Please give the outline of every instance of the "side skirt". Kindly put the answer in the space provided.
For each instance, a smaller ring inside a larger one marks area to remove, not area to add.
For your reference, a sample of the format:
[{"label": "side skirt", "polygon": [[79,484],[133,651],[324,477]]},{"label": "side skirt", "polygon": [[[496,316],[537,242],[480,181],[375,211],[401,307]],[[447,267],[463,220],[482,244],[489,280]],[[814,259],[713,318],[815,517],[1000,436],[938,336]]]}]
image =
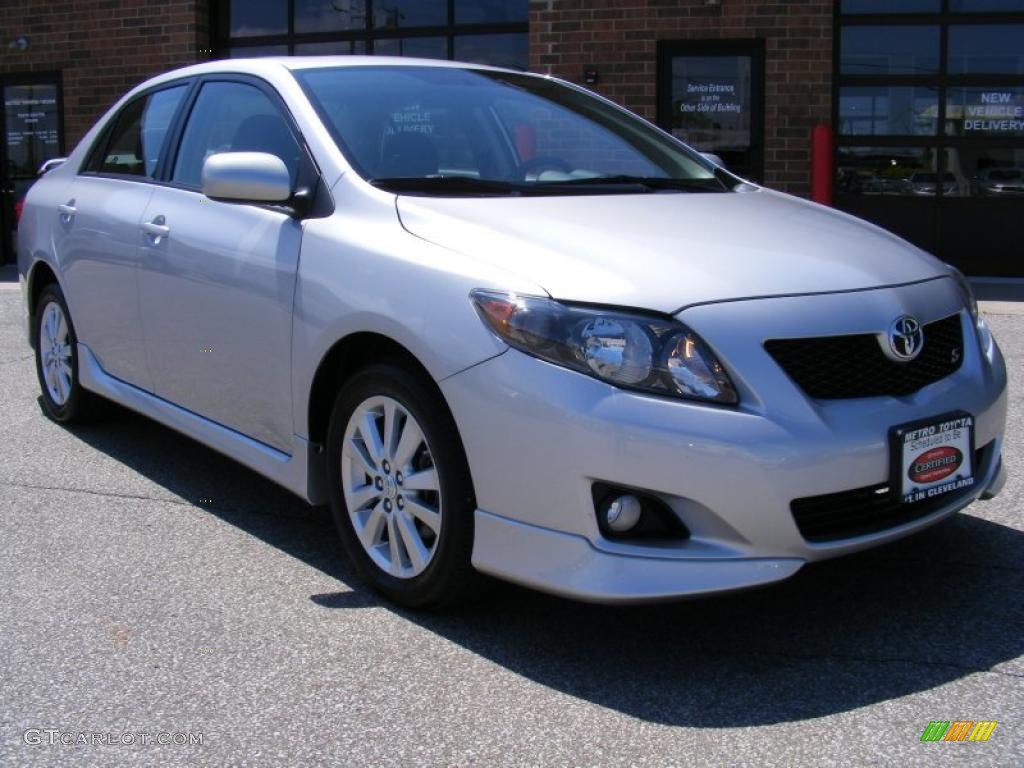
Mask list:
[{"label": "side skirt", "polygon": [[296,435],[292,436],[292,453],[289,455],[124,382],[105,373],[87,346],[78,343],[79,377],[83,387],[179,432],[240,463],[294,493],[309,503],[316,505],[328,503],[324,480],[323,454],[316,445]]}]

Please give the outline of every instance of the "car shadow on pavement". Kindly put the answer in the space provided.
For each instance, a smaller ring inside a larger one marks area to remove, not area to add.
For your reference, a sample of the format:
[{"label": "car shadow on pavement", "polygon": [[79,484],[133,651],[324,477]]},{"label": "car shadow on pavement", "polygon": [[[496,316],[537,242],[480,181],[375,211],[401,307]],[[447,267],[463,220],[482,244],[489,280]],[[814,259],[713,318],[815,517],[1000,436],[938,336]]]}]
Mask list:
[{"label": "car shadow on pavement", "polygon": [[[1024,652],[1024,612],[1020,598],[1024,585],[1024,532],[961,513],[949,521],[911,538],[871,552],[809,566],[786,583],[735,595],[662,605],[622,608],[579,604],[497,583],[475,604],[448,614],[415,613],[391,607],[399,615],[507,669],[554,690],[652,722],[695,727],[729,727],[771,724],[835,714],[925,690],[1013,661]],[[309,597],[320,609],[335,610],[388,606],[359,582],[336,542],[330,517],[221,455],[148,420],[121,410],[111,424],[72,430],[83,441],[189,502],[353,588]],[[1008,666],[992,672],[1020,678],[1024,669]]]}]

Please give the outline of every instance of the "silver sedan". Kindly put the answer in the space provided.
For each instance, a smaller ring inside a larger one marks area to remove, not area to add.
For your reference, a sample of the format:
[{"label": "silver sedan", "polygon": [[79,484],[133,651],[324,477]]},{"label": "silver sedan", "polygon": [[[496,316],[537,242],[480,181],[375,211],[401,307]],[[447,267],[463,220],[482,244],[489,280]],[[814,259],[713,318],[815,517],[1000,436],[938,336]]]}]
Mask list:
[{"label": "silver sedan", "polygon": [[787,578],[808,562],[875,546],[927,527],[1001,488],[1006,392],[1004,361],[962,274],[909,244],[855,218],[749,183],[609,101],[551,78],[476,66],[398,59],[340,57],[213,62],[171,72],[144,83],[115,104],[60,166],[47,173],[28,193],[18,233],[19,267],[45,410],[60,423],[95,417],[111,399],[229,455],[314,504],[330,504],[345,550],[369,583],[397,602],[434,607],[467,597],[483,573],[586,601],[635,602],[736,590]]}]

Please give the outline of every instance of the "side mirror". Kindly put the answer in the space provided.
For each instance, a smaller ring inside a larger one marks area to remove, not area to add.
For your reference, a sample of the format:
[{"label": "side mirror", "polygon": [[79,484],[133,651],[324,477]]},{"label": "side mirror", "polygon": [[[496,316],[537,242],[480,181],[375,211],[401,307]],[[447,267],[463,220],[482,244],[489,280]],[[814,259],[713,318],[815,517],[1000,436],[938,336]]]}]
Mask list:
[{"label": "side mirror", "polygon": [[57,158],[52,158],[41,164],[36,175],[41,176],[63,164],[67,158],[61,157]]},{"label": "side mirror", "polygon": [[201,176],[202,192],[211,199],[228,202],[257,203],[287,203],[292,197],[292,187],[289,173],[283,161],[275,155],[258,152],[227,152],[212,154],[204,160]]},{"label": "side mirror", "polygon": [[701,152],[702,157],[718,167],[725,168],[725,164],[721,158],[721,157],[716,154],[708,152]]}]

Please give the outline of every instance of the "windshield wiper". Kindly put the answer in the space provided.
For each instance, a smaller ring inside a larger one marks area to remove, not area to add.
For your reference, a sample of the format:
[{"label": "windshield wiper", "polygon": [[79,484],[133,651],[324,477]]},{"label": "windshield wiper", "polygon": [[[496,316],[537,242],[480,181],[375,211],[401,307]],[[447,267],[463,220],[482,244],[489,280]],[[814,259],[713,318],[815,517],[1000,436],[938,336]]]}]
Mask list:
[{"label": "windshield wiper", "polygon": [[579,178],[536,183],[538,187],[547,188],[567,187],[577,189],[592,187],[609,188],[641,188],[645,191],[655,191],[722,192],[726,191],[721,182],[715,178],[693,178],[687,179],[622,175]]},{"label": "windshield wiper", "polygon": [[393,193],[410,194],[472,196],[517,196],[523,192],[522,185],[504,181],[462,176],[427,176],[425,177],[400,177],[371,179],[370,183],[376,187]]},{"label": "windshield wiper", "polygon": [[518,182],[462,176],[437,175],[421,177],[396,177],[371,179],[370,183],[380,189],[398,194],[453,196],[539,196],[597,194],[650,193],[659,191],[722,192],[727,190],[716,178],[698,179],[681,179],[619,175],[613,176],[601,176],[553,181]]}]

